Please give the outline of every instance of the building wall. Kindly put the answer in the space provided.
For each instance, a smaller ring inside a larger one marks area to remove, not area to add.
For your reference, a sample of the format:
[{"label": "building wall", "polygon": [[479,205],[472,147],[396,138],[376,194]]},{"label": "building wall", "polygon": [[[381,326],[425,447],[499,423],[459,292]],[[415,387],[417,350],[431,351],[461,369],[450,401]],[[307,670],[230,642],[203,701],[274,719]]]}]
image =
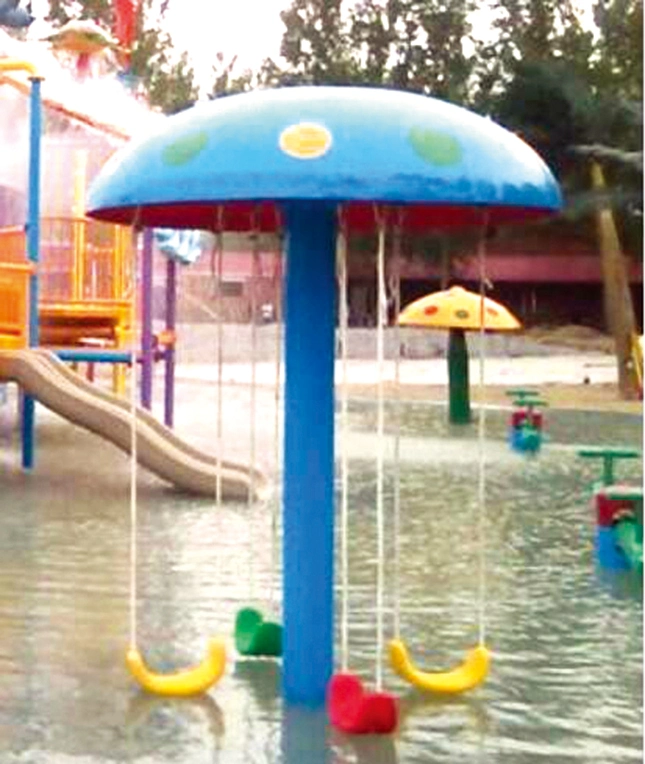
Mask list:
[{"label": "building wall", "polygon": [[[527,326],[548,323],[576,323],[600,329],[604,328],[601,263],[599,255],[581,238],[570,240],[552,240],[547,244],[530,238],[518,242],[506,241],[492,242],[487,246],[486,267],[490,296],[509,306]],[[216,319],[218,276],[211,255],[207,253],[194,264],[179,268],[179,321],[203,322]],[[249,322],[251,314],[253,262],[251,250],[226,251],[223,259],[224,293],[222,300],[224,321]],[[349,257],[349,295],[350,323],[354,326],[373,326],[375,322],[375,259],[367,255]],[[418,255],[405,258],[401,264],[401,291],[402,305],[440,288],[445,279],[439,263]],[[256,278],[256,307],[269,302],[277,315],[280,305],[279,282],[283,265],[281,256],[274,251],[261,252],[259,274]],[[452,260],[447,284],[458,283],[474,291],[478,290],[479,268],[477,258],[470,254]],[[643,308],[642,285],[642,263],[629,258],[628,263],[635,309],[640,322]],[[162,311],[163,290],[158,286],[157,311]],[[164,258],[157,259],[156,271],[161,274]]]}]

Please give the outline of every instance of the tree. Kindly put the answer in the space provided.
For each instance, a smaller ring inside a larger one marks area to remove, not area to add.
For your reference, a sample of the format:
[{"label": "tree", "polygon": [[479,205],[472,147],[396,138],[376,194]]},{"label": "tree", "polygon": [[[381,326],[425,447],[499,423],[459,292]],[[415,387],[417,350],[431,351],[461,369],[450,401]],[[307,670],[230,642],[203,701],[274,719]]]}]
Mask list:
[{"label": "tree", "polygon": [[293,0],[292,5],[281,14],[285,29],[280,54],[287,63],[282,67],[272,61],[265,62],[266,83],[275,84],[318,84],[341,85],[355,84],[389,86],[428,94],[462,103],[467,101],[469,80],[474,58],[466,53],[468,37],[471,31],[469,17],[476,4],[473,0],[453,0],[449,3],[439,0],[355,0],[351,3],[340,0]]},{"label": "tree", "polygon": [[291,6],[280,14],[285,28],[280,53],[287,63],[286,69],[275,68],[273,75],[281,79],[283,84],[322,84],[339,85],[350,84],[355,81],[354,63],[351,46],[348,36],[347,20],[342,16],[343,0],[294,0]]},{"label": "tree", "polygon": [[164,113],[171,114],[184,110],[195,103],[199,95],[199,90],[195,80],[194,70],[189,61],[188,52],[182,52],[178,57],[172,45],[170,36],[154,27],[148,28],[143,27],[132,53],[130,74],[140,82],[150,104],[161,108]]},{"label": "tree", "polygon": [[239,74],[234,73],[237,57],[235,56],[227,62],[223,53],[219,52],[215,56],[215,63],[212,67],[213,83],[208,97],[212,99],[228,95],[245,92],[257,88],[262,80],[262,73],[255,73],[248,69],[246,69]]},{"label": "tree", "polygon": [[481,58],[475,72],[477,87],[474,101],[477,107],[519,134],[541,154],[556,173],[565,193],[564,220],[573,221],[578,230],[595,231],[603,272],[606,326],[614,336],[621,394],[631,398],[637,386],[630,359],[635,323],[623,252],[642,253],[642,0],[596,0],[593,6],[596,28],[584,23],[573,0],[489,0],[489,10],[493,16],[493,39],[481,49]]},{"label": "tree", "polygon": [[[620,243],[616,218],[623,221],[623,227],[642,225],[642,213],[635,215],[635,210],[642,211],[642,130],[638,116],[620,93],[602,92],[589,81],[583,81],[575,75],[565,62],[554,59],[540,63],[522,63],[517,65],[513,79],[497,102],[494,112],[499,121],[519,133],[547,159],[560,177],[567,199],[566,215],[582,222],[591,214],[595,222],[603,275],[606,325],[614,338],[621,395],[626,398],[634,397],[638,390],[638,382],[633,365],[633,344],[636,325],[623,252]],[[613,175],[616,192],[605,181]],[[640,179],[636,184],[633,179],[638,177],[638,158],[640,154]],[[629,171],[635,176],[629,182]]]},{"label": "tree", "polygon": [[477,62],[474,69],[473,107],[482,112],[489,113],[496,98],[514,77],[516,67],[521,63],[538,63],[546,59],[562,60],[567,62],[568,69],[578,74],[587,73],[594,50],[594,36],[592,31],[584,26],[575,3],[570,0],[489,0],[483,5],[486,17],[490,19],[491,38],[477,47]]},{"label": "tree", "polygon": [[624,98],[639,104],[642,113],[643,75],[643,9],[642,0],[597,0],[594,7],[594,16],[599,32],[599,39],[597,45],[597,55],[593,63],[592,70],[593,81],[599,87],[609,87],[622,94]]},{"label": "tree", "polygon": [[468,85],[474,60],[474,56],[466,54],[466,42],[471,32],[469,16],[477,5],[469,0],[459,0],[449,3],[438,0],[388,0],[383,3],[376,0],[363,0],[351,10],[349,38],[358,56],[362,71],[368,76],[369,81],[426,94],[460,103],[468,102]]},{"label": "tree", "polygon": [[[160,107],[165,113],[173,113],[188,107],[196,101],[198,94],[194,70],[190,64],[187,52],[177,53],[173,46],[171,37],[159,27],[165,13],[167,2],[162,3],[158,9],[154,0],[142,0],[137,7],[134,42],[131,53],[128,75],[138,83],[152,106]],[[113,0],[50,0],[50,11],[47,19],[55,26],[61,26],[74,18],[89,18],[111,31],[116,26],[115,5]]]}]

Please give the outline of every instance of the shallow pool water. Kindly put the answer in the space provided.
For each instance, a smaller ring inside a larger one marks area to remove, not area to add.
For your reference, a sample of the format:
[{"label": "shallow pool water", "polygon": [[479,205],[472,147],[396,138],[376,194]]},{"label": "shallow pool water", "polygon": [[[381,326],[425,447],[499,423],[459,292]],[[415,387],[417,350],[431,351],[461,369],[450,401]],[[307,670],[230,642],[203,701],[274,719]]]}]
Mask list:
[{"label": "shallow pool water", "polygon": [[[458,660],[477,637],[481,611],[494,661],[487,684],[469,695],[446,701],[415,695],[386,669],[386,685],[401,696],[402,724],[395,738],[354,740],[328,729],[324,713],[283,708],[279,693],[279,665],[266,661],[232,663],[220,684],[200,700],[161,700],[140,695],[122,664],[128,637],[129,466],[127,457],[94,436],[43,412],[39,417],[37,469],[29,476],[19,470],[13,408],[0,408],[0,761],[7,764],[129,762],[334,764],[394,762],[476,762],[514,764],[594,762],[605,764],[642,761],[642,587],[628,575],[602,574],[594,566],[589,488],[599,469],[575,455],[578,444],[642,445],[642,429],[639,417],[556,411],[548,412],[549,441],[536,459],[511,453],[505,442],[506,412],[488,413],[486,454],[485,597],[480,597],[476,426],[449,428],[442,407],[403,403],[400,448],[401,517],[399,595],[403,635],[423,667],[444,667]],[[142,470],[139,476],[138,642],[155,668],[197,662],[209,634],[230,634],[236,608],[251,601],[268,602],[278,587],[269,571],[277,550],[271,539],[271,508],[228,505],[217,512],[212,501],[182,497]],[[373,403],[352,402],[346,444],[350,458],[350,667],[371,682],[375,669],[375,415]],[[394,488],[394,411],[388,410],[386,443],[387,568],[386,627],[391,637],[395,587],[391,500]],[[189,437],[208,396],[195,385],[177,425]],[[231,425],[243,431],[245,403],[241,395],[228,401]],[[642,480],[640,460],[618,467],[625,480]],[[271,399],[258,401],[270,415]],[[204,432],[194,433],[196,443],[208,439]]]}]

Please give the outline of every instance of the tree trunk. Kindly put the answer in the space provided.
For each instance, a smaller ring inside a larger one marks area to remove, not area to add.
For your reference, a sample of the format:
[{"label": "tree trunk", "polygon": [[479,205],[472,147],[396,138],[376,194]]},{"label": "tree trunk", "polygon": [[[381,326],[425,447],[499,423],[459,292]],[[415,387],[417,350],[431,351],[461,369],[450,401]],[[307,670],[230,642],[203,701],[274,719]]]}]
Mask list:
[{"label": "tree trunk", "polygon": [[[636,336],[636,326],[625,258],[622,252],[611,208],[608,203],[595,212],[603,279],[605,319],[607,328],[613,336],[618,370],[618,386],[621,399],[633,399],[639,397],[639,387],[634,350],[634,343]],[[606,187],[602,166],[596,161],[591,159],[591,172],[592,188],[603,191]]]}]

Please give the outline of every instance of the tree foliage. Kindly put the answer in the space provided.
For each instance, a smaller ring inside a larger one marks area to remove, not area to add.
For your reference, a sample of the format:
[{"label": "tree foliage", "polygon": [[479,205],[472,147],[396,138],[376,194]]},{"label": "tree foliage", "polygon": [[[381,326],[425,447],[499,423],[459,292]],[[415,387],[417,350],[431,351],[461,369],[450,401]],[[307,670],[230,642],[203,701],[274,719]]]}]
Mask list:
[{"label": "tree foliage", "polygon": [[347,25],[342,13],[343,0],[294,0],[292,6],[280,14],[285,28],[281,46],[281,55],[287,63],[283,73],[282,82],[286,84],[324,84],[339,85],[350,84],[354,81],[353,72],[353,63],[350,56],[351,50],[347,36]]},{"label": "tree foliage", "polygon": [[503,92],[513,78],[518,64],[538,63],[546,59],[566,61],[569,69],[579,74],[586,73],[594,50],[594,33],[584,25],[575,3],[570,0],[488,0],[485,4],[485,17],[490,20],[490,37],[477,44],[477,61],[473,70],[473,107],[483,111],[489,111],[496,97]]},{"label": "tree foliage", "polygon": [[592,64],[592,72],[594,83],[600,88],[607,88],[614,92],[619,93],[626,99],[639,103],[642,112],[643,76],[643,7],[642,0],[612,0],[608,2],[598,0],[594,7],[594,17],[599,30],[599,36],[596,47],[597,54]]},{"label": "tree foliage", "polygon": [[[555,47],[547,58],[532,50],[509,67],[510,79],[498,97],[492,99],[493,114],[504,124],[518,132],[542,154],[556,171],[566,192],[565,216],[588,229],[593,225],[602,268],[605,304],[605,324],[614,337],[620,392],[625,397],[636,395],[637,383],[632,356],[633,339],[636,328],[624,251],[642,258],[642,209],[643,205],[642,150],[642,6],[639,0],[614,0],[596,4],[597,38],[591,50],[578,47],[578,59],[564,55]],[[637,28],[640,20],[639,40],[625,26],[626,21]]]},{"label": "tree foliage", "polygon": [[359,84],[392,87],[426,93],[464,103],[467,96],[467,86],[473,59],[466,51],[470,28],[468,17],[476,4],[471,0],[454,0],[450,3],[434,0],[360,0],[351,3],[340,0],[295,0],[281,15],[285,30],[281,47],[282,62],[265,61],[265,83],[286,85],[301,84],[317,84],[340,85]]}]

